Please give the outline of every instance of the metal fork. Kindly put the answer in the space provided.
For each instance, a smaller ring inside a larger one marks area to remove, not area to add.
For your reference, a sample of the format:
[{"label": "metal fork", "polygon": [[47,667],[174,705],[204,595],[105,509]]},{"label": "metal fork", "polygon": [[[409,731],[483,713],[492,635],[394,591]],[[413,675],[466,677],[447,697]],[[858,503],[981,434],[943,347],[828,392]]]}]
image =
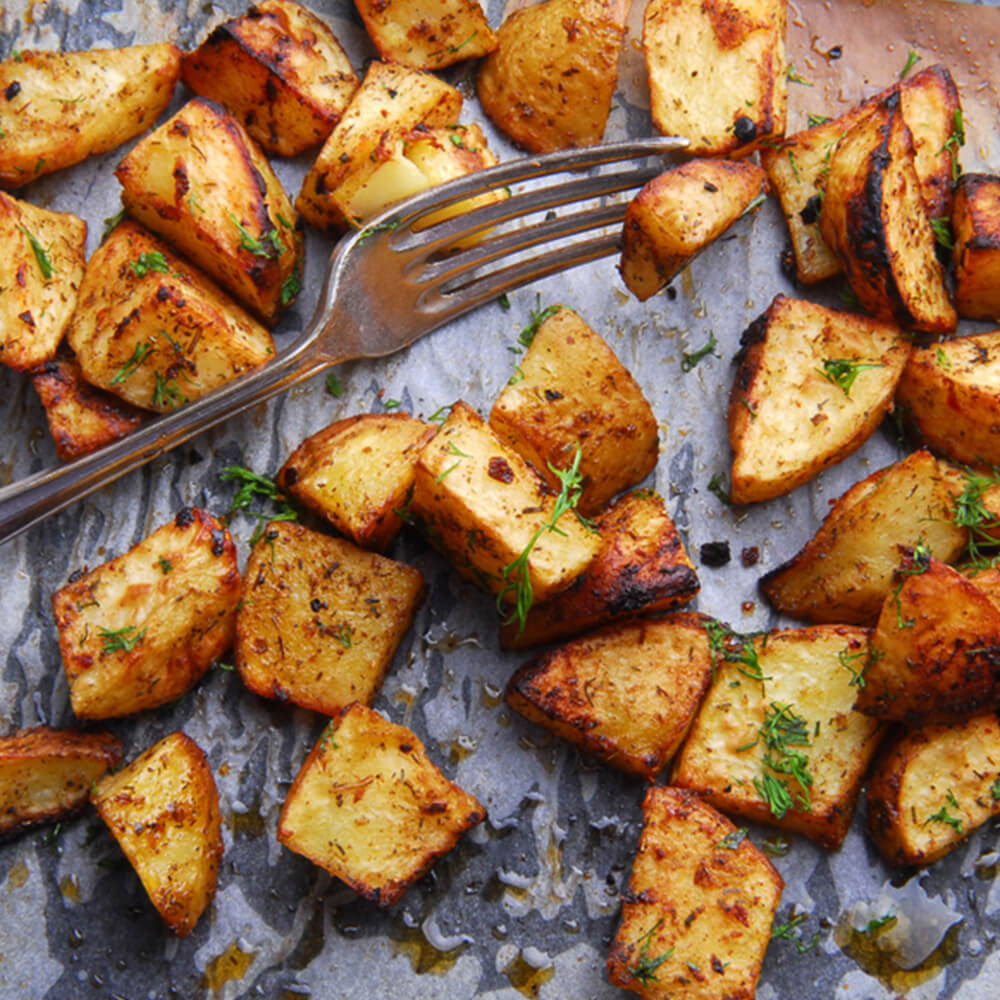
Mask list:
[{"label": "metal fork", "polygon": [[550,244],[621,223],[628,200],[623,199],[510,228],[521,220],[564,206],[601,199],[640,187],[665,169],[660,162],[537,186],[423,229],[419,224],[431,214],[477,194],[560,173],[580,173],[601,166],[672,153],[685,147],[686,139],[658,137],[520,159],[448,182],[386,210],[363,230],[341,240],[333,252],[315,314],[306,328],[274,362],[169,415],[158,417],[121,440],[66,465],[47,470],[0,489],[0,543],[8,539],[210,427],[334,365],[351,360],[381,357],[398,351],[452,319],[527,283],[613,253],[619,245],[619,229],[549,249]]}]

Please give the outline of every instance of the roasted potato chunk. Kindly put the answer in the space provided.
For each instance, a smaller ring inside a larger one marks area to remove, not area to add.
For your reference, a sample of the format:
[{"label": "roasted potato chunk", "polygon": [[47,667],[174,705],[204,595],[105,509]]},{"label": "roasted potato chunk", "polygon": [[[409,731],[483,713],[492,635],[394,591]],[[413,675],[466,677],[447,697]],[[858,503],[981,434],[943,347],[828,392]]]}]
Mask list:
[{"label": "roasted potato chunk", "polygon": [[216,102],[196,97],[162,126],[139,142],[121,162],[115,173],[122,185],[122,202],[130,214],[181,251],[266,323],[274,322],[280,308],[293,302],[300,288],[302,236],[294,209],[266,158],[234,117]]},{"label": "roasted potato chunk", "polygon": [[628,6],[616,0],[545,0],[515,11],[503,23],[497,33],[497,49],[485,59],[478,77],[477,90],[483,109],[501,131],[526,150],[539,153],[599,143],[603,137],[617,81],[619,55],[624,34],[624,18]]},{"label": "roasted potato chunk", "polygon": [[[503,443],[468,404],[457,402],[433,439],[424,448],[418,458],[411,511],[424,525],[432,541],[439,546],[461,574],[518,606],[544,601],[567,587],[589,566],[600,546],[599,536],[582,525],[568,510],[556,519],[555,500],[538,474],[519,455]],[[572,465],[567,461],[567,477],[572,475]]]},{"label": "roasted potato chunk", "polygon": [[0,838],[14,836],[33,826],[59,820],[80,810],[87,804],[90,786],[109,769],[117,765],[121,758],[121,742],[114,734],[98,732],[88,733],[39,727],[21,730],[0,741]]},{"label": "roasted potato chunk", "polygon": [[1000,177],[983,174],[964,174],[959,180],[956,189],[952,219],[954,238],[954,267],[956,286],[956,304],[960,315],[969,318],[1000,320]]},{"label": "roasted potato chunk", "polygon": [[637,490],[623,496],[595,520],[595,527],[600,537],[600,547],[592,563],[572,586],[545,603],[532,605],[522,627],[518,621],[507,622],[501,628],[501,644],[503,648],[519,649],[576,635],[611,621],[625,621],[643,613],[666,611],[693,600],[699,589],[698,577],[662,497],[650,490]]},{"label": "roasted potato chunk", "polygon": [[726,4],[717,0],[650,0],[644,14],[643,47],[649,77],[651,113],[655,127],[662,133],[690,139],[689,152],[695,155],[744,154],[785,133],[787,94],[785,47],[786,4],[780,0],[740,0]]},{"label": "roasted potato chunk", "polygon": [[354,701],[367,703],[374,695],[425,593],[420,571],[293,523],[276,522],[269,524],[249,557],[236,632],[235,663],[246,686],[261,696],[294,703],[331,715]]},{"label": "roasted potato chunk", "polygon": [[307,758],[288,793],[279,821],[278,838],[281,843],[330,872],[364,897],[383,907],[393,904],[441,856],[451,850],[462,834],[485,818],[486,813],[476,799],[448,780],[426,756],[423,744],[409,729],[392,723],[364,705],[353,704],[331,722]]},{"label": "roasted potato chunk", "polygon": [[384,551],[399,531],[413,489],[416,462],[421,448],[434,435],[434,428],[404,412],[359,415],[335,422],[303,441],[287,460],[276,478],[282,489],[325,518],[339,531],[363,548]]},{"label": "roasted potato chunk", "polygon": [[85,264],[86,223],[75,215],[43,209],[0,192],[0,238],[7,250],[0,262],[0,361],[15,369],[27,370],[54,358],[75,306]]},{"label": "roasted potato chunk", "polygon": [[899,561],[898,546],[922,544],[942,561],[949,562],[958,557],[967,543],[967,530],[955,524],[955,503],[964,486],[960,471],[922,449],[859,482],[834,502],[816,534],[795,557],[766,574],[761,581],[761,590],[777,610],[809,622],[873,624],[880,613],[884,599],[893,587],[893,577]]},{"label": "roasted potato chunk", "polygon": [[1000,813],[1000,725],[996,713],[990,712],[953,725],[926,725],[903,734],[881,754],[868,787],[868,831],[887,863],[901,865],[926,865],[941,858],[989,818]]},{"label": "roasted potato chunk", "polygon": [[102,778],[91,793],[91,799],[139,877],[151,901],[171,930],[180,938],[189,935],[215,893],[223,849],[218,792],[203,750],[182,732],[171,733],[118,772]]},{"label": "roasted potato chunk", "polygon": [[702,249],[721,235],[750,208],[755,199],[762,199],[766,186],[765,174],[755,163],[720,160],[695,159],[666,172],[646,184],[629,204],[624,221],[620,270],[624,283],[640,301],[644,301],[666,286]]},{"label": "roasted potato chunk", "polygon": [[945,286],[943,270],[936,256],[934,231],[924,211],[911,132],[901,112],[899,93],[893,93],[850,129],[832,154],[820,216],[820,227],[827,244],[839,257],[852,288],[862,306],[876,317],[926,332],[951,333],[958,321]]},{"label": "roasted potato chunk", "polygon": [[753,997],[783,885],[782,877],[742,831],[692,793],[677,788],[657,787],[648,790],[643,804],[644,826],[622,907],[622,918],[607,961],[610,982],[651,1000],[684,996],[685,1000],[718,1000]]},{"label": "roasted potato chunk", "polygon": [[166,413],[265,363],[275,354],[270,333],[205,277],[134,222],[121,223],[89,260],[80,289],[79,303],[66,335],[87,380],[136,406]]},{"label": "roasted potato chunk", "polygon": [[724,638],[710,632],[717,660],[714,682],[675,764],[671,784],[694,791],[724,812],[797,832],[829,848],[837,848],[846,836],[866,768],[881,738],[881,724],[852,709],[863,677],[869,632],[849,626],[825,626],[780,630],[756,637]]},{"label": "roasted potato chunk", "polygon": [[295,206],[308,222],[334,235],[361,224],[350,211],[354,197],[380,165],[373,158],[388,130],[406,131],[418,125],[441,126],[456,124],[463,100],[459,91],[431,74],[377,61],[371,64],[363,81],[303,182]]},{"label": "roasted potato chunk", "polygon": [[6,97],[0,106],[0,185],[13,189],[48,173],[79,162],[92,155],[112,150],[152,125],[171,100],[179,74],[181,51],[170,43],[77,52],[50,52],[23,50],[0,65],[0,89]]},{"label": "roasted potato chunk", "polygon": [[240,586],[235,547],[227,530],[215,517],[197,508],[183,508],[175,518],[124,554],[72,580],[53,595],[52,602],[73,711],[81,718],[111,718],[166,704],[191,688],[219,656],[232,645]]},{"label": "roasted potato chunk", "polygon": [[294,156],[326,140],[360,83],[343,48],[327,24],[309,10],[292,0],[261,0],[244,15],[219,24],[196,50],[184,55],[181,66],[182,80],[193,92],[223,104],[238,117],[250,135],[270,154]]},{"label": "roasted potato chunk", "polygon": [[681,617],[613,625],[566,644],[522,666],[514,673],[506,689],[506,702],[519,713],[615,767],[653,780],[679,747],[709,685],[712,673],[712,659],[706,633],[698,622]]},{"label": "roasted potato chunk", "polygon": [[729,437],[733,455],[730,493],[733,503],[747,503],[770,499],[788,493],[855,451],[874,431],[889,408],[910,349],[906,336],[895,326],[858,315],[839,312],[809,302],[778,295],[767,311],[745,331],[729,404]]},{"label": "roasted potato chunk", "polygon": [[488,22],[478,0],[356,0],[357,9],[374,44],[383,60],[416,69],[440,70],[461,60],[484,57],[497,47],[497,39]]},{"label": "roasted potato chunk", "polygon": [[639,385],[604,340],[574,311],[564,306],[552,306],[537,315],[528,328],[532,340],[515,373],[494,404],[489,417],[490,427],[501,439],[532,464],[556,493],[561,481],[553,469],[566,469],[573,461],[576,448],[580,449],[579,471],[583,482],[577,508],[586,516],[598,512],[616,494],[644,479],[655,468],[658,452],[658,428],[655,416]]}]

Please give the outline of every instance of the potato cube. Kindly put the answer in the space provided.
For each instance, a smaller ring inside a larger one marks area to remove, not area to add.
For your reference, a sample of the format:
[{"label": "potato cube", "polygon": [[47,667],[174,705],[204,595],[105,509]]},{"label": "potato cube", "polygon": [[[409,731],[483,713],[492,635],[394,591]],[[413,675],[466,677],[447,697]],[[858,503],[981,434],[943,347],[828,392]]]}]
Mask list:
[{"label": "potato cube", "polygon": [[270,333],[205,277],[134,222],[121,223],[89,260],[80,289],[79,304],[66,335],[87,380],[137,406],[166,413],[265,363],[275,354]]},{"label": "potato cube", "polygon": [[669,170],[647,183],[629,204],[624,221],[620,269],[624,283],[640,301],[644,301],[666,286],[702,249],[721,235],[750,208],[755,199],[762,199],[766,186],[765,174],[755,163],[722,160],[695,159]]},{"label": "potato cube", "polygon": [[430,425],[404,412],[360,415],[337,421],[304,440],[287,460],[277,476],[281,488],[325,518],[339,531],[363,548],[384,551],[395,537],[402,525],[415,479],[415,466],[420,450],[435,431]]},{"label": "potato cube", "polygon": [[521,629],[519,621],[511,621],[501,626],[501,646],[506,649],[520,649],[576,635],[611,621],[624,621],[645,613],[666,611],[693,600],[699,589],[698,577],[662,498],[651,490],[637,490],[623,496],[595,520],[595,526],[600,536],[600,547],[592,563],[573,585],[545,603],[532,605]]},{"label": "potato cube", "polygon": [[261,696],[294,703],[332,715],[349,703],[371,701],[425,593],[420,571],[295,524],[276,521],[268,526],[249,556],[236,632],[235,663],[246,686]]},{"label": "potato cube", "polygon": [[1000,177],[983,174],[965,174],[958,180],[952,216],[957,307],[960,315],[969,318],[1000,320]]},{"label": "potato cube", "polygon": [[269,163],[238,121],[216,102],[196,97],[157,130],[143,138],[121,162],[115,172],[122,186],[122,201],[129,214],[168,241],[268,324],[275,320],[280,308],[291,303],[299,292],[303,241],[294,209]]},{"label": "potato cube", "polygon": [[268,153],[292,157],[326,140],[360,83],[343,48],[327,24],[307,8],[290,0],[261,0],[245,14],[219,24],[195,51],[185,54],[181,67],[183,82],[195,93],[223,104],[238,117],[252,138]]},{"label": "potato cube", "polygon": [[848,830],[866,767],[881,738],[881,725],[852,708],[863,677],[869,632],[844,625],[773,631],[762,636],[737,639],[720,636],[721,625],[709,632],[717,660],[715,679],[675,765],[671,783],[696,792],[722,811],[799,833],[831,849],[840,846]]},{"label": "potato cube", "polygon": [[14,189],[43,175],[113,149],[150,127],[170,102],[179,75],[181,51],[171,43],[74,52],[58,52],[23,50],[0,64],[0,89],[6,97],[0,104],[0,185]]},{"label": "potato cube", "polygon": [[679,748],[710,682],[713,667],[708,640],[699,622],[677,617],[610,626],[553,650],[517,669],[507,686],[506,700],[516,711],[623,771],[642,775],[652,781]]},{"label": "potato cube", "polygon": [[687,1000],[731,1000],[753,998],[783,885],[782,877],[742,831],[691,792],[669,787],[649,788],[643,804],[644,826],[623,903],[621,923],[610,950],[607,971],[611,982],[650,1000],[683,997]]},{"label": "potato cube", "polygon": [[139,877],[151,901],[172,931],[181,938],[190,934],[215,893],[223,852],[219,803],[214,778],[202,749],[181,731],[165,737],[117,773],[103,777],[91,793],[92,801]]},{"label": "potato cube", "polygon": [[42,726],[31,729],[20,730],[0,741],[0,838],[13,836],[35,825],[59,820],[82,809],[87,802],[91,785],[109,769],[117,765],[121,758],[121,741],[111,733],[62,730]]},{"label": "potato cube", "polygon": [[868,830],[887,863],[904,865],[926,865],[941,858],[991,817],[1000,814],[1000,723],[994,711],[951,725],[926,725],[903,734],[880,755],[868,788]]},{"label": "potato cube", "polygon": [[893,325],[779,295],[766,312],[745,331],[730,399],[728,420],[732,459],[731,498],[734,503],[758,502],[788,493],[855,451],[873,433],[888,409],[909,352],[909,339]]},{"label": "potato cube", "polygon": [[574,311],[564,306],[552,306],[537,315],[527,330],[532,340],[515,373],[493,405],[488,422],[498,437],[531,463],[556,493],[561,481],[552,469],[564,469],[573,462],[575,451],[579,446],[582,489],[577,508],[586,516],[599,512],[614,495],[644,479],[655,467],[658,453],[658,427],[655,415],[640,386],[603,339]]},{"label": "potato cube", "polygon": [[307,758],[288,794],[278,823],[279,842],[330,872],[364,897],[383,907],[393,904],[438,858],[453,848],[460,836],[485,818],[485,811],[476,799],[448,780],[427,757],[422,743],[409,729],[392,723],[364,705],[353,704],[331,722]]},{"label": "potato cube", "polygon": [[227,530],[215,517],[197,508],[183,508],[175,518],[124,554],[72,580],[53,595],[52,602],[73,710],[80,718],[110,718],[153,708],[179,697],[199,680],[214,660],[232,645],[240,584],[235,547]]}]

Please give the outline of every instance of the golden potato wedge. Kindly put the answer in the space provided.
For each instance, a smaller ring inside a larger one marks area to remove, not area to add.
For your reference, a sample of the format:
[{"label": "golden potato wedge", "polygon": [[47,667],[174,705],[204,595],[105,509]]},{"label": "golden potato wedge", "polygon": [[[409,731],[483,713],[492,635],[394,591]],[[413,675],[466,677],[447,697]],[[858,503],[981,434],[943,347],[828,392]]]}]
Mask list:
[{"label": "golden potato wedge", "polygon": [[51,597],[73,710],[80,718],[108,718],[130,714],[167,703],[192,688],[216,658],[232,646],[240,584],[235,547],[227,529],[214,517],[199,508],[186,508],[126,553],[72,579]]},{"label": "golden potato wedge", "polygon": [[954,238],[954,267],[956,286],[956,303],[959,314],[967,318],[1000,320],[1000,176],[981,174],[962,174],[956,188],[952,218]]},{"label": "golden potato wedge", "polygon": [[414,484],[416,462],[420,450],[436,431],[432,426],[403,412],[360,415],[337,421],[309,437],[298,446],[278,473],[277,480],[282,489],[325,518],[339,531],[363,548],[384,551],[401,528]]},{"label": "golden potato wedge", "polygon": [[275,352],[270,333],[211,282],[136,223],[129,221],[120,224],[90,259],[81,284],[78,306],[66,335],[87,380],[138,407],[166,413],[267,362]]},{"label": "golden potato wedge", "polygon": [[711,680],[713,665],[705,630],[697,623],[678,616],[659,620],[612,625],[553,650],[519,668],[508,682],[505,698],[508,704],[522,715],[622,771],[642,775],[652,781],[672,757],[685,736]]},{"label": "golden potato wedge", "polygon": [[835,311],[813,303],[778,295],[766,312],[745,331],[729,402],[729,438],[733,456],[730,493],[733,503],[756,502],[787,494],[853,452],[873,433],[887,411],[910,350],[909,340],[893,325],[862,316]]},{"label": "golden potato wedge", "polygon": [[648,790],[643,803],[644,826],[622,907],[622,918],[607,963],[610,982],[651,1000],[683,997],[687,1000],[749,1000],[753,998],[783,885],[782,877],[742,831],[692,793],[677,788],[657,787]]},{"label": "golden potato wedge", "polygon": [[92,802],[134,868],[152,902],[170,929],[180,938],[189,935],[214,896],[223,853],[218,792],[204,752],[191,738],[178,731],[165,737],[119,771],[101,779],[91,793]]},{"label": "golden potato wedge", "polygon": [[522,629],[519,621],[510,621],[500,627],[501,646],[506,649],[520,649],[569,637],[613,621],[625,621],[644,613],[667,611],[696,598],[700,586],[697,574],[662,497],[650,490],[636,490],[623,496],[594,521],[600,538],[600,547],[592,563],[573,585],[545,603],[532,605],[526,616]]},{"label": "golden potato wedge", "polygon": [[968,539],[967,530],[955,524],[955,501],[963,490],[963,475],[952,466],[933,457],[927,450],[921,450],[859,482],[832,503],[831,509],[817,532],[799,553],[761,578],[761,590],[776,610],[810,622],[870,625],[877,619],[899,563],[898,546],[921,543],[944,563],[955,560],[964,549]]},{"label": "golden potato wedge", "polygon": [[115,172],[122,186],[122,201],[129,214],[169,242],[267,323],[273,323],[280,309],[293,302],[300,289],[303,240],[292,205],[269,163],[237,119],[216,102],[196,97],[157,130],[143,138],[121,162]]},{"label": "golden potato wedge", "polygon": [[422,743],[409,729],[392,723],[364,705],[353,704],[331,722],[303,764],[287,796],[279,821],[278,838],[281,843],[330,872],[364,897],[383,907],[393,904],[438,858],[453,848],[462,834],[485,818],[486,812],[476,799],[448,780],[427,757]]},{"label": "golden potato wedge", "polygon": [[905,732],[880,755],[868,787],[868,831],[887,863],[899,865],[926,865],[941,858],[991,817],[1000,814],[1000,725],[996,713],[991,712],[951,725],[927,725]]},{"label": "golden potato wedge", "polygon": [[53,359],[75,307],[85,264],[86,223],[75,215],[43,209],[0,192],[0,238],[7,249],[0,263],[0,362],[18,370],[27,370]]},{"label": "golden potato wedge", "polygon": [[654,126],[663,134],[689,138],[688,152],[694,155],[744,154],[785,133],[787,94],[785,47],[786,4],[780,0],[649,0],[644,14],[643,45],[650,86],[650,105]]},{"label": "golden potato wedge", "polygon": [[934,231],[924,211],[911,132],[900,110],[898,91],[886,98],[847,132],[832,155],[819,219],[823,238],[840,259],[851,286],[862,306],[876,317],[926,332],[951,333],[958,319],[945,286],[943,270],[936,255]]},{"label": "golden potato wedge", "polygon": [[654,414],[639,385],[603,338],[573,310],[559,304],[537,313],[520,338],[531,341],[513,376],[494,403],[489,418],[490,428],[539,472],[555,493],[561,481],[552,468],[563,469],[572,463],[577,446],[580,450],[579,471],[583,482],[577,508],[586,516],[600,511],[613,496],[644,479],[654,469],[658,454],[658,425]]},{"label": "golden potato wedge", "polygon": [[619,269],[625,284],[640,301],[644,301],[666,286],[698,252],[717,238],[750,209],[755,200],[761,200],[767,186],[764,171],[754,163],[722,160],[696,159],[669,170],[647,183],[629,204],[623,225],[622,252]]},{"label": "golden potato wedge", "polygon": [[864,774],[883,732],[879,722],[852,709],[863,682],[869,632],[855,627],[826,625],[774,631],[760,636],[731,640],[717,624],[709,634],[718,655],[714,681],[674,767],[671,784],[696,792],[721,811],[799,833],[829,848],[838,848],[847,833]]},{"label": "golden potato wedge", "polygon": [[375,46],[383,60],[416,69],[440,70],[461,60],[484,57],[497,47],[497,39],[488,22],[478,0],[356,0],[356,7]]},{"label": "golden potato wedge", "polygon": [[624,35],[624,18],[628,5],[612,0],[544,0],[513,12],[497,30],[497,48],[486,58],[479,72],[476,89],[483,108],[495,125],[518,145],[531,152],[540,153],[599,143],[603,137],[617,81],[619,55]]},{"label": "golden potato wedge", "polygon": [[418,457],[411,510],[460,573],[523,610],[567,588],[591,563],[600,547],[600,535],[584,527],[569,509],[557,517],[556,502],[541,478],[517,453],[505,445],[473,409],[460,400]]},{"label": "golden potato wedge", "polygon": [[93,155],[111,150],[150,127],[170,102],[179,75],[181,51],[171,43],[76,52],[52,52],[23,50],[0,65],[0,89],[6,97],[0,106],[0,187],[16,188],[43,175],[81,161]]},{"label": "golden potato wedge", "polygon": [[418,125],[441,126],[455,124],[461,111],[462,97],[459,91],[431,74],[396,65],[376,61],[371,64],[363,81],[303,182],[295,207],[306,220],[321,229],[335,235],[360,224],[351,213],[351,202],[379,165],[373,158],[387,130],[407,131]]},{"label": "golden potato wedge", "polygon": [[62,819],[82,809],[87,804],[91,784],[121,761],[121,741],[111,733],[62,730],[41,726],[35,728],[20,730],[0,741],[0,838],[14,836],[33,826]]},{"label": "golden potato wedge", "polygon": [[184,55],[181,65],[182,80],[196,94],[218,101],[238,117],[252,138],[268,153],[284,156],[294,156],[326,140],[360,83],[343,48],[327,24],[309,9],[291,0],[261,0],[244,15],[220,23],[197,49]]},{"label": "golden potato wedge", "polygon": [[971,580],[928,554],[921,545],[911,549],[905,549],[892,588],[883,605],[872,639],[864,686],[858,691],[857,708],[874,717],[914,726],[926,722],[951,722],[1000,704],[1000,610]]},{"label": "golden potato wedge", "polygon": [[994,566],[983,568],[962,566],[957,569],[966,577],[996,606],[1000,607],[1000,567]]},{"label": "golden potato wedge", "polygon": [[397,647],[411,623],[425,591],[422,575],[414,568],[357,548],[350,543],[315,532],[298,524],[275,522],[269,524],[248,559],[236,629],[235,664],[246,686],[259,695],[296,704],[331,715],[354,701],[368,703],[379,687]]}]

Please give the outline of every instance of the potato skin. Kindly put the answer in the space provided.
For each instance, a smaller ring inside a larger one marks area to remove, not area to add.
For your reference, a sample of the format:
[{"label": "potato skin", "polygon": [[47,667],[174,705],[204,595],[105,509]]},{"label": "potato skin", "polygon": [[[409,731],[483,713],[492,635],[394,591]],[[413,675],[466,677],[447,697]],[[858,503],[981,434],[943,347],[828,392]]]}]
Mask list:
[{"label": "potato skin", "polygon": [[956,187],[952,220],[955,244],[953,257],[956,286],[956,303],[960,315],[967,318],[1000,320],[1000,177],[978,173],[961,175]]}]

